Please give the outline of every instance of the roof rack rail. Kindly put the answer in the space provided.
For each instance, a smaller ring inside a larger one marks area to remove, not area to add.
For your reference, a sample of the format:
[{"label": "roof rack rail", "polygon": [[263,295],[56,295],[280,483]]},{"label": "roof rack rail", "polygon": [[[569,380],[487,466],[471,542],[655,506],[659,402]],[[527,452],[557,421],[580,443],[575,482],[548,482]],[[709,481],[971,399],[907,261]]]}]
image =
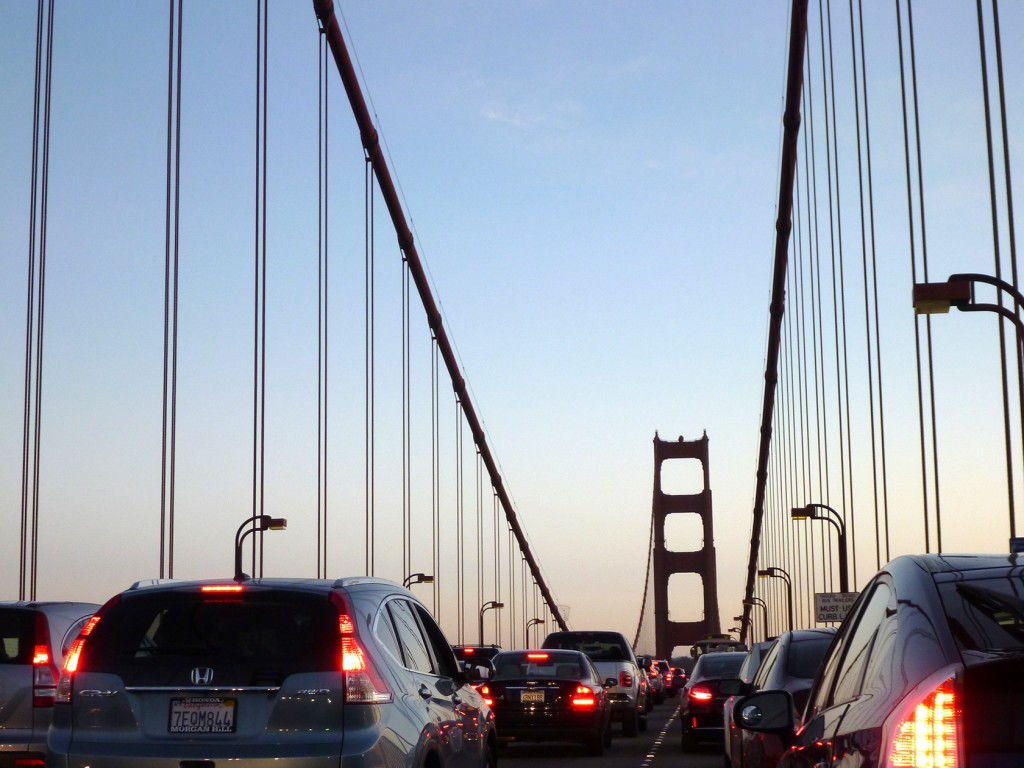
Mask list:
[{"label": "roof rack rail", "polygon": [[375,577],[343,577],[335,580],[333,584],[333,588],[343,588],[363,584],[376,584],[402,588],[403,586],[392,580]]},{"label": "roof rack rail", "polygon": [[180,579],[162,578],[150,578],[136,581],[129,588],[129,590],[135,590],[171,583],[176,583],[181,581]]}]

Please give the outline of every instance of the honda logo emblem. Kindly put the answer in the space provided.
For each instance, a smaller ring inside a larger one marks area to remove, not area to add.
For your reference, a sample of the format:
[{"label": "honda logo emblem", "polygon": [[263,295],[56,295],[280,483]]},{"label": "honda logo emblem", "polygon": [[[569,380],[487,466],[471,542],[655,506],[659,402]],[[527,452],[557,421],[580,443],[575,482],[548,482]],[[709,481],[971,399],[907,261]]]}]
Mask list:
[{"label": "honda logo emblem", "polygon": [[208,667],[197,667],[192,669],[190,677],[191,681],[194,685],[209,685],[213,680],[214,672],[212,668]]}]

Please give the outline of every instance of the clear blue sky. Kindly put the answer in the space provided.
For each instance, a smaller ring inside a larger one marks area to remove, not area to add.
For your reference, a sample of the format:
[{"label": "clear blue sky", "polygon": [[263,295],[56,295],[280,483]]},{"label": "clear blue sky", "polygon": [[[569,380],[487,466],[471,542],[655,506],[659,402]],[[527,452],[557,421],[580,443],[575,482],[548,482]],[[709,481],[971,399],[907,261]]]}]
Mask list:
[{"label": "clear blue sky", "polygon": [[[722,614],[728,619],[738,607],[749,534],[774,226],[788,3],[536,3],[341,3],[373,106],[449,326],[508,483],[553,589],[574,623],[632,630],[639,606],[652,486],[652,436],[710,436]],[[154,3],[60,1],[56,15],[43,431],[41,597],[100,598],[156,570],[159,488],[167,7]],[[186,2],[184,33],[178,473],[178,572],[185,577],[227,573],[231,532],[249,507],[255,4]],[[291,524],[269,547],[268,574],[313,574],[316,390],[316,23],[310,4],[271,2],[269,91],[267,505]],[[917,4],[916,13],[932,275],[992,268],[974,3]],[[895,551],[922,548],[898,71],[893,4],[869,2],[865,6],[893,508],[904,510]],[[346,102],[332,70],[331,132],[332,328],[332,571],[347,575],[362,569],[362,154]],[[17,531],[35,4],[0,4],[0,365],[0,515]],[[994,335],[990,319],[955,317],[935,321],[946,536],[967,548],[1002,548],[1006,536]],[[378,217],[378,525],[398,531],[399,263],[390,224]],[[419,311],[414,316],[414,504],[429,507],[428,336]],[[858,484],[866,480],[864,343],[857,233],[850,231],[850,317]],[[1024,7],[1002,4],[1012,160],[1020,167]],[[841,163],[855,164],[846,3],[835,2]],[[0,584],[16,585],[15,535],[1,545]],[[844,216],[855,230],[856,177],[844,171]],[[379,553],[383,575],[398,575],[397,534]],[[448,474],[454,408],[446,390],[443,440]],[[413,556],[415,571],[430,566],[422,543]],[[811,50],[817,53],[817,4],[813,2]],[[980,507],[991,526],[971,523]]]}]

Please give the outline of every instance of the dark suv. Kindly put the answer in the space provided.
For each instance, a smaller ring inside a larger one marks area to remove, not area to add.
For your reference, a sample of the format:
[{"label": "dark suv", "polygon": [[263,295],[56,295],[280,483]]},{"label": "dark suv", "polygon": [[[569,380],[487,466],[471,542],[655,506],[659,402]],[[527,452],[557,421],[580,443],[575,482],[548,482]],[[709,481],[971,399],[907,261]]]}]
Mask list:
[{"label": "dark suv", "polygon": [[85,626],[66,657],[49,738],[50,768],[129,768],[212,768],[217,764],[250,767],[309,768],[384,765],[412,768],[446,765],[477,768],[495,764],[494,716],[459,670],[449,644],[429,613],[408,590],[378,579],[354,578],[337,580],[261,579],[238,582],[167,582],[134,586],[111,599]]},{"label": "dark suv", "polygon": [[100,607],[96,604],[67,602],[0,602],[0,768],[42,765],[47,733],[53,709],[57,683],[64,656],[86,621]]}]

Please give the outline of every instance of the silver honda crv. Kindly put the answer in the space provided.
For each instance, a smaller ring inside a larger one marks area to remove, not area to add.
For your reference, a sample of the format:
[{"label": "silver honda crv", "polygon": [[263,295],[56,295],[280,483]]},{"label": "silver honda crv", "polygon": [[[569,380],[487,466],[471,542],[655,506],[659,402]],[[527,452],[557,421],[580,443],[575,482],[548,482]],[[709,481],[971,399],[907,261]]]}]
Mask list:
[{"label": "silver honda crv", "polygon": [[47,761],[49,768],[228,768],[354,768],[358,766],[400,766],[407,768],[478,768],[496,765],[493,715],[459,669],[446,638],[423,605],[403,587],[379,579],[355,578],[338,580],[258,579],[239,582],[165,582],[137,585],[114,597],[87,623],[68,653],[58,688]]},{"label": "silver honda crv", "polygon": [[88,603],[62,602],[19,602],[0,602],[0,768],[42,766],[48,729],[53,708],[57,683],[64,656],[86,621],[100,606]]}]

